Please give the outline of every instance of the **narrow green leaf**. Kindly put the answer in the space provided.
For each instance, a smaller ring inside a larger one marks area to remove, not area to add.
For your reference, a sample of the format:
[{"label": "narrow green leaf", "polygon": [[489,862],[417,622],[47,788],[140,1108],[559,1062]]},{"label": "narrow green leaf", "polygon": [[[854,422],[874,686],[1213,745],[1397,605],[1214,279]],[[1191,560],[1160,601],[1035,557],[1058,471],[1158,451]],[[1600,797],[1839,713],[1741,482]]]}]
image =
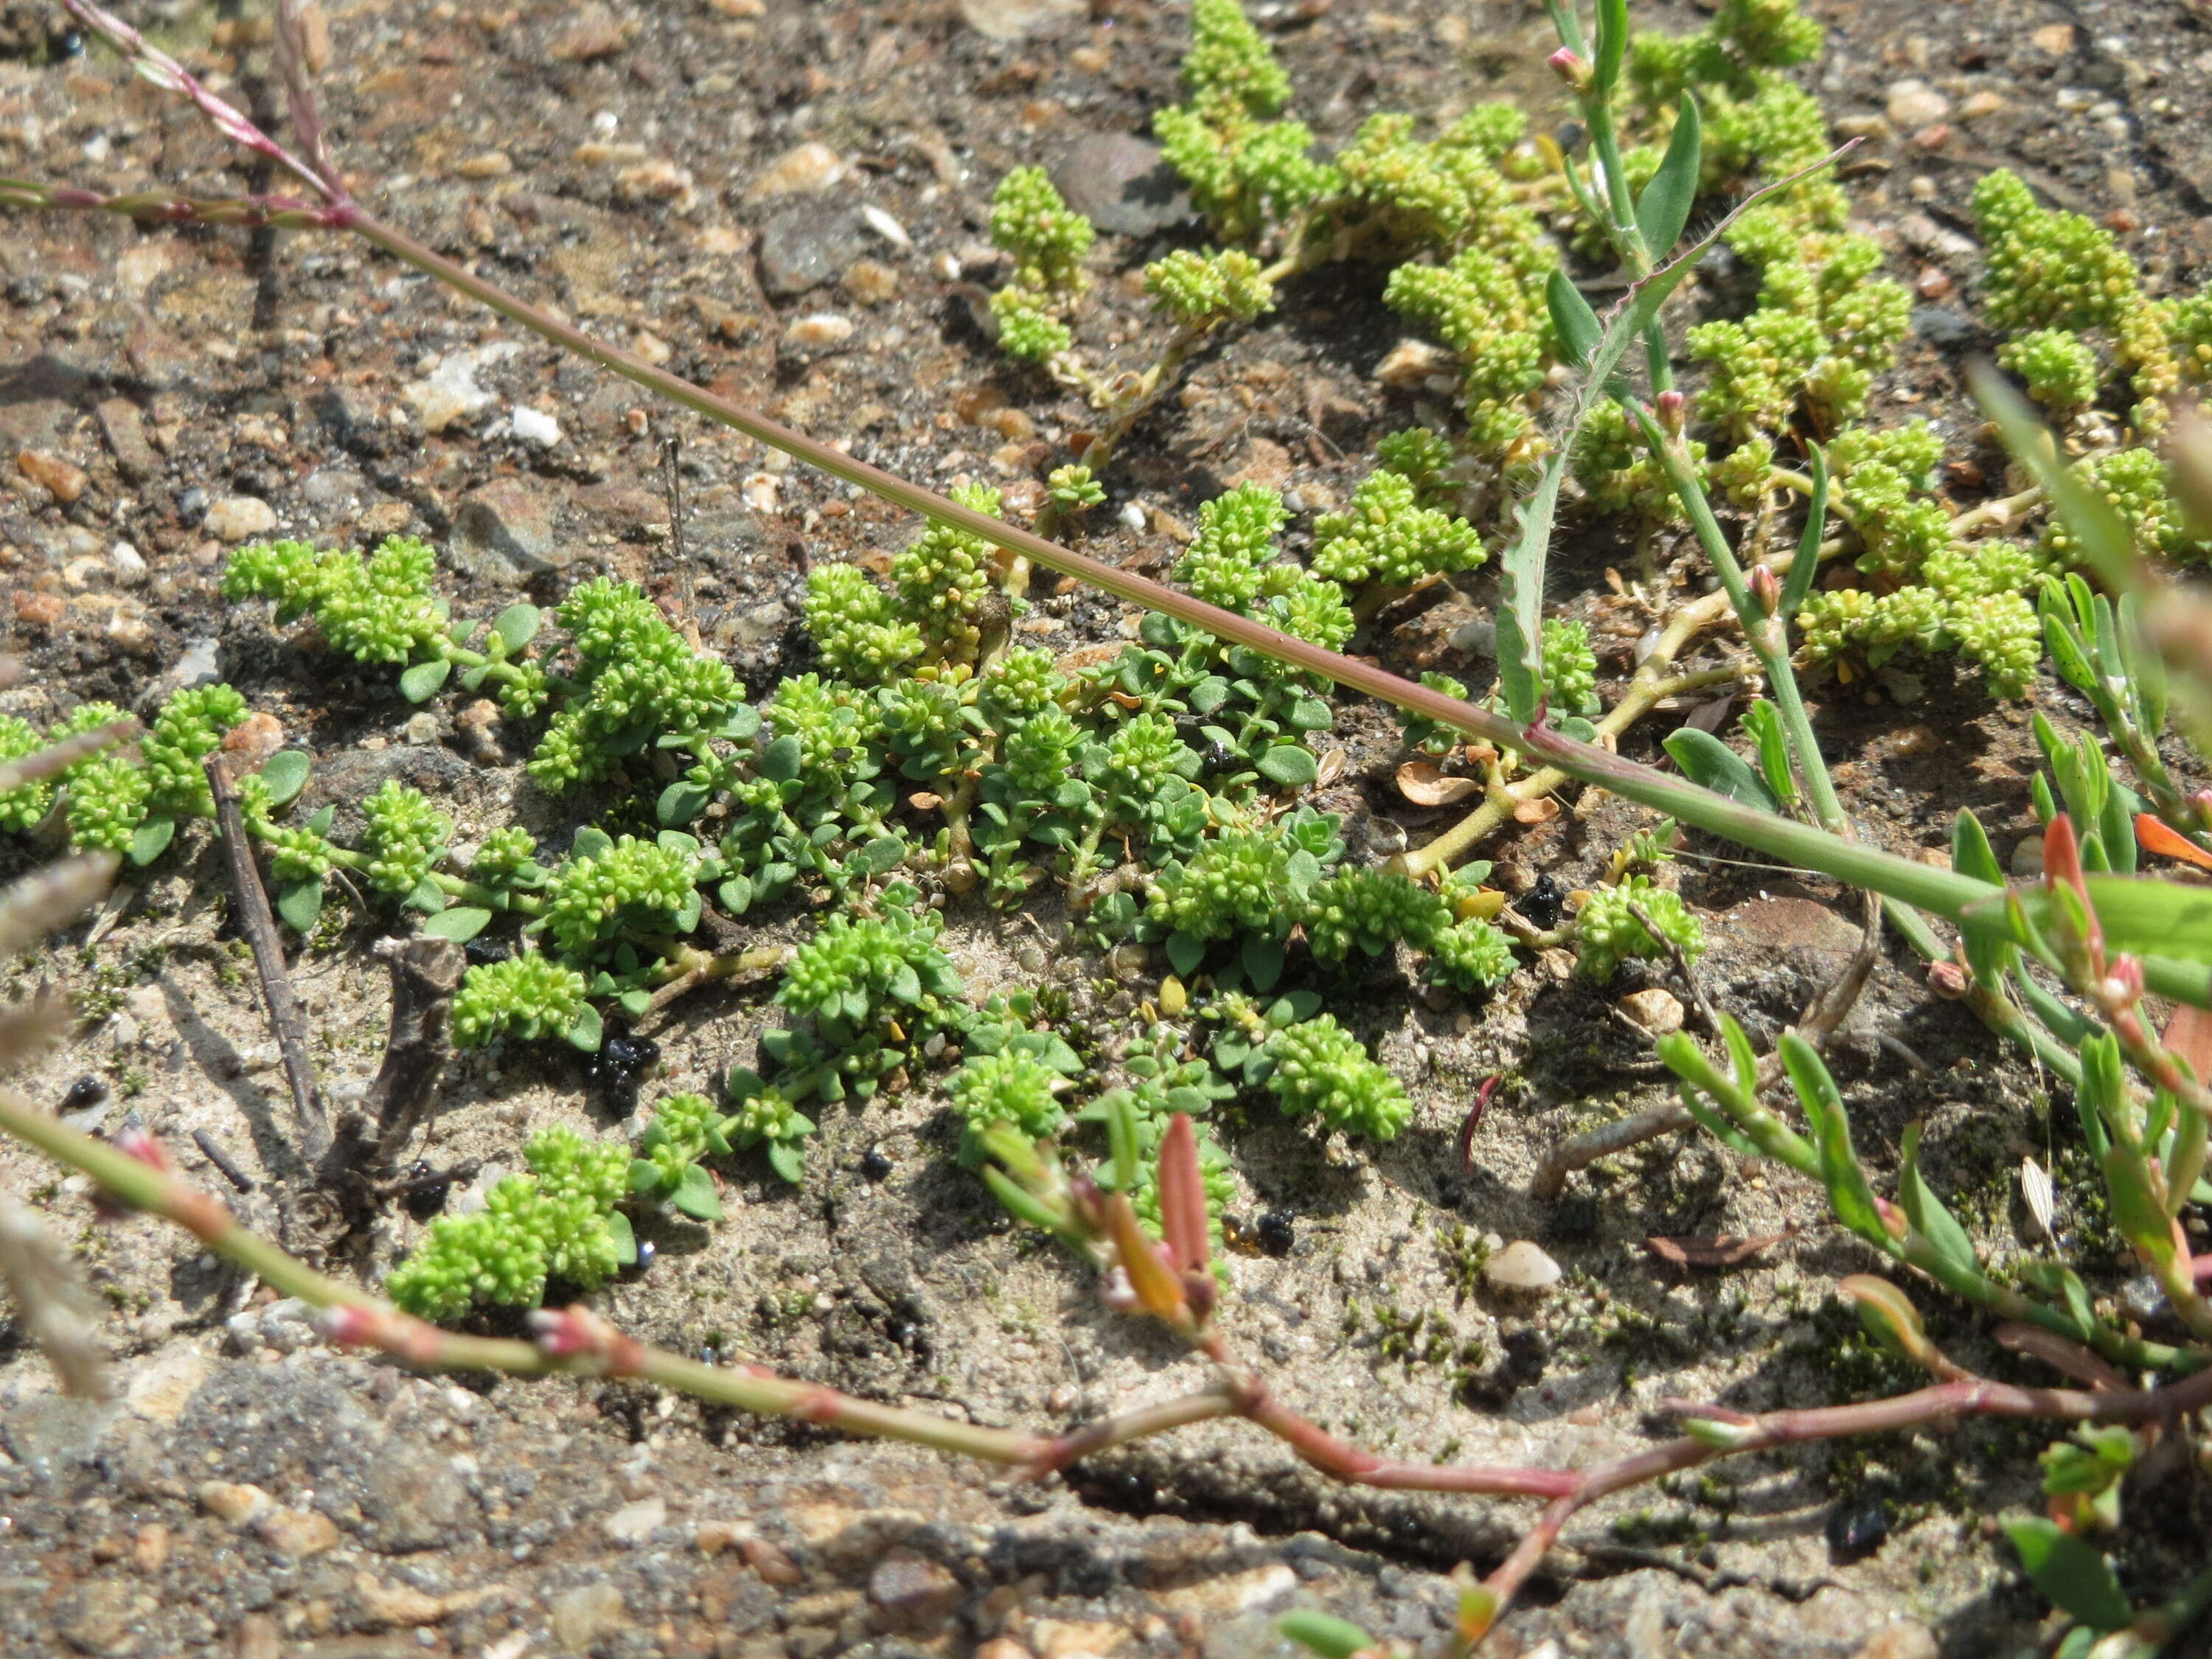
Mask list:
[{"label": "narrow green leaf", "polygon": [[1740,723],[1754,744],[1759,771],[1771,791],[1784,805],[1794,805],[1798,798],[1798,789],[1778,709],[1765,698],[1757,698],[1746,707],[1740,717]]},{"label": "narrow green leaf", "polygon": [[2212,1128],[2203,1113],[2191,1109],[2180,1111],[2172,1139],[2166,1151],[2164,1163],[2167,1191],[2166,1209],[2170,1217],[2178,1216],[2182,1207],[2188,1203],[2206,1165],[2208,1152],[2208,1130]]},{"label": "narrow green leaf", "polygon": [[128,851],[129,860],[135,866],[142,866],[150,864],[168,847],[174,836],[177,823],[173,817],[164,815],[143,818],[134,830]]},{"label": "narrow green leaf", "polygon": [[2005,1519],[2002,1524],[2032,1581],[2055,1606],[2084,1624],[2101,1631],[2118,1630],[2132,1621],[2133,1609],[2105,1556],[2089,1543],[2042,1516],[2021,1516]]},{"label": "narrow green leaf", "polygon": [[1808,505],[1807,518],[1796,555],[1784,584],[1778,613],[1785,619],[1794,615],[1808,594],[1818,574],[1820,550],[1824,537],[1830,490],[1830,478],[1823,449],[1817,445],[1811,447],[1808,459],[1814,488]]},{"label": "narrow green leaf", "polygon": [[403,672],[398,681],[400,692],[408,702],[418,703],[427,701],[443,685],[452,671],[453,663],[443,657],[414,665]]},{"label": "narrow green leaf", "polygon": [[1815,1127],[1822,1174],[1834,1212],[1846,1227],[1878,1249],[1889,1249],[1892,1241],[1881,1223],[1874,1194],[1853,1146],[1847,1116],[1832,1076],[1814,1048],[1791,1032],[1782,1037],[1778,1051],[1808,1116]]},{"label": "narrow green leaf", "polygon": [[1379,1646],[1361,1627],[1320,1612],[1301,1608],[1283,1614],[1276,1625],[1279,1634],[1325,1659],[1352,1659],[1353,1655],[1367,1650],[1380,1650]]},{"label": "narrow green leaf", "polygon": [[722,1219],[724,1212],[722,1204],[711,1176],[703,1167],[695,1163],[687,1166],[669,1200],[672,1206],[684,1214],[703,1222]]},{"label": "narrow green leaf", "polygon": [[491,629],[507,656],[512,657],[525,648],[537,635],[542,624],[542,615],[537,607],[527,604],[517,604],[504,609],[495,620]]},{"label": "narrow green leaf", "polygon": [[2172,1219],[2152,1190],[2142,1156],[2116,1143],[2107,1148],[2102,1161],[2113,1224],[2146,1262],[2170,1266],[2177,1254]]},{"label": "narrow green leaf", "polygon": [[1594,96],[1608,97],[1618,83],[1629,45],[1628,0],[1597,0],[1595,20],[1595,52],[1591,87]]},{"label": "narrow green leaf", "polygon": [[1958,872],[1996,886],[2002,886],[2006,878],[1984,828],[1971,810],[1961,808],[1954,818],[1952,842],[1952,865]]},{"label": "narrow green leaf", "polygon": [[2051,434],[2032,406],[1995,368],[1985,362],[1969,366],[1967,380],[1977,399],[1999,428],[2008,447],[2042,485],[2098,578],[2111,590],[2128,592],[2141,585],[2139,558],[2131,533],[2113,507],[2084,481],[2075,468],[2060,460]]},{"label": "narrow green leaf", "polygon": [[303,937],[312,933],[319,919],[324,898],[324,882],[317,877],[291,884],[279,891],[274,908],[285,922]]},{"label": "narrow green leaf", "polygon": [[259,774],[269,792],[269,804],[272,810],[281,808],[295,799],[307,785],[312,771],[312,760],[303,751],[287,750],[272,756],[263,764]]},{"label": "narrow green leaf", "polygon": [[[2212,888],[2191,885],[2154,877],[2105,873],[2087,876],[2087,884],[2109,951],[2212,965]],[[2050,934],[2054,912],[2051,894],[2040,887],[2013,890],[2027,920],[2040,933]],[[2005,895],[2000,894],[1966,906],[1962,918],[1969,926],[2005,927]],[[2203,992],[2185,1000],[2199,1001]]]},{"label": "narrow green leaf", "polygon": [[1979,1264],[1968,1236],[1937,1196],[1927,1186],[1920,1172],[1917,1160],[1922,1127],[1917,1121],[1907,1127],[1901,1142],[1900,1201],[1913,1228],[1923,1236],[1949,1266],[1964,1273],[1979,1273]]},{"label": "narrow green leaf", "polygon": [[471,906],[453,906],[427,918],[422,927],[422,934],[464,943],[477,937],[491,921],[494,913],[488,908]]},{"label": "narrow green leaf", "polygon": [[1546,282],[1547,307],[1565,360],[1577,368],[1585,368],[1601,341],[1603,331],[1597,317],[1581,292],[1562,270],[1554,267]]},{"label": "narrow green leaf", "polygon": [[1699,110],[1694,96],[1685,91],[1666,155],[1659,168],[1636,202],[1637,222],[1648,251],[1655,260],[1662,259],[1685,230],[1698,190],[1702,158],[1702,138]]},{"label": "narrow green leaf", "polygon": [[1781,804],[1752,766],[1716,737],[1698,728],[1685,726],[1668,735],[1662,744],[1687,777],[1704,787],[1769,812],[1779,812]]}]

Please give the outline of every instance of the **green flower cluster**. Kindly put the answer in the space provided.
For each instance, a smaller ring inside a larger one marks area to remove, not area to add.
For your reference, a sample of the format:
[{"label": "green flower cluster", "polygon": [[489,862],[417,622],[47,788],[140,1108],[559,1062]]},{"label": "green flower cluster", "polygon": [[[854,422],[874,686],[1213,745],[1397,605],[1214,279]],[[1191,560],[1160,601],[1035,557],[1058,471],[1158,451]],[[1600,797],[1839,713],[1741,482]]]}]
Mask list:
[{"label": "green flower cluster", "polygon": [[[368,861],[364,872],[377,890],[396,897],[407,898],[422,886],[442,860],[453,826],[451,817],[437,811],[421,792],[389,777],[363,805]],[[432,908],[443,908],[441,896]]]},{"label": "green flower cluster", "polygon": [[1152,125],[1167,159],[1190,186],[1194,204],[1225,242],[1243,242],[1334,191],[1340,180],[1335,170],[1311,157],[1312,133],[1295,119],[1273,120],[1291,96],[1289,78],[1236,0],[1194,0],[1191,18],[1193,42],[1182,69],[1190,102],[1158,111]]},{"label": "green flower cluster", "polygon": [[924,654],[925,648],[918,625],[900,613],[890,594],[857,567],[848,564],[820,564],[809,573],[803,612],[823,664],[836,678],[871,684],[898,675]]},{"label": "green flower cluster", "polygon": [[619,1142],[596,1143],[562,1126],[534,1137],[524,1153],[531,1173],[506,1177],[487,1193],[483,1207],[471,1213],[437,1218],[422,1244],[388,1275],[385,1290],[401,1310],[429,1320],[451,1320],[478,1303],[527,1307],[541,1303],[548,1279],[556,1278],[586,1291],[601,1284],[635,1255],[627,1224],[615,1212],[629,1188],[629,1154]]},{"label": "green flower cluster", "polygon": [[544,893],[544,928],[562,951],[572,957],[583,955],[626,927],[681,933],[696,925],[699,859],[675,836],[651,842],[624,834],[602,850],[572,858],[554,871]]},{"label": "green flower cluster", "polygon": [[1202,601],[1240,613],[1254,604],[1261,591],[1263,570],[1279,554],[1274,539],[1289,516],[1278,491],[1248,482],[1200,504],[1197,532],[1172,571],[1175,580]]},{"label": "green flower cluster", "polygon": [[1073,339],[1061,316],[1088,283],[1080,263],[1095,239],[1095,228],[1087,218],[1071,209],[1042,169],[1030,166],[1009,172],[994,193],[989,226],[994,241],[1016,261],[1013,277],[993,296],[992,307],[999,324],[1002,349],[1019,361],[1042,362],[1068,349]]},{"label": "green flower cluster", "polygon": [[1411,477],[1387,470],[1377,470],[1361,482],[1345,509],[1322,514],[1316,520],[1312,568],[1317,574],[1351,588],[1370,583],[1384,591],[1407,588],[1427,577],[1475,568],[1485,559],[1480,534],[1468,520],[1420,504],[1417,488]]},{"label": "green flower cluster", "polygon": [[[2145,554],[2183,562],[2201,563],[2212,559],[2212,543],[2196,532],[2171,493],[2167,467],[2156,453],[2146,447],[2132,447],[2106,452],[2082,463],[2078,470],[2083,482],[2100,495],[2130,531],[2137,549]],[[2045,526],[2039,545],[2053,567],[2069,568],[2081,562],[2081,550],[2063,521],[2055,514]]]},{"label": "green flower cluster", "polygon": [[[179,690],[164,705],[137,744],[137,754],[112,750],[77,761],[50,781],[21,786],[3,799],[9,824],[27,830],[38,824],[59,795],[74,849],[130,854],[137,863],[148,863],[167,846],[179,819],[212,817],[215,806],[202,763],[220,748],[224,733],[245,719],[244,698],[226,684]],[[49,744],[128,718],[113,704],[94,702],[81,705],[39,740],[21,720],[9,726],[8,747],[26,754]]]},{"label": "green flower cluster", "polygon": [[1273,307],[1273,289],[1258,261],[1248,253],[1234,249],[1204,255],[1181,248],[1144,267],[1145,289],[1168,316],[1187,327],[1200,328],[1221,320],[1250,321]]},{"label": "green flower cluster", "polygon": [[1287,1116],[1317,1115],[1326,1126],[1380,1141],[1394,1139],[1410,1120],[1413,1104],[1395,1077],[1370,1057],[1357,1038],[1341,1028],[1332,1016],[1325,1014],[1279,1030],[1265,1045],[1271,1067],[1265,1084]]},{"label": "green flower cluster", "polygon": [[1534,431],[1535,403],[1559,350],[1545,293],[1545,279],[1557,263],[1556,252],[1534,230],[1510,217],[1485,228],[1483,237],[1441,264],[1408,263],[1396,267],[1387,282],[1383,297],[1394,309],[1426,327],[1460,356],[1463,373],[1462,393],[1470,446],[1480,454],[1504,455]]},{"label": "green flower cluster", "polygon": [[1068,1081],[1059,1071],[1025,1049],[1009,1047],[994,1053],[969,1055],[945,1085],[955,1109],[977,1131],[996,1123],[1007,1123],[1033,1139],[1056,1135],[1068,1120],[1056,1097]]},{"label": "green flower cluster", "polygon": [[695,650],[635,585],[600,577],[573,589],[556,614],[570,632],[577,662],[562,706],[550,722],[527,769],[534,781],[551,793],[562,793],[605,776],[620,760],[660,738],[701,744],[720,732],[743,702],[744,689],[721,659]]},{"label": "green flower cluster", "polygon": [[[588,1013],[587,981],[582,974],[532,951],[470,968],[456,993],[452,1006],[453,1030],[458,1047],[478,1047],[505,1036],[525,1040],[568,1035]],[[589,1046],[596,1047],[597,1028],[594,1023]]]},{"label": "green flower cluster", "polygon": [[2006,168],[1987,173],[1975,186],[1972,205],[1986,251],[1984,296],[1989,320],[2000,330],[2103,331],[2118,368],[2128,374],[2139,399],[2130,416],[2138,432],[2155,434],[2167,420],[2166,402],[2183,380],[2183,356],[2197,360],[2187,306],[2154,303],[2146,296],[2135,264],[2111,232],[2084,216],[2042,207],[2026,182]]},{"label": "green flower cluster", "polygon": [[489,625],[480,651],[460,644],[473,628],[452,624],[449,605],[434,592],[436,558],[431,547],[416,538],[388,537],[367,557],[338,550],[319,550],[297,540],[250,544],[232,554],[226,568],[222,592],[228,599],[265,599],[274,601],[279,624],[312,616],[323,642],[361,662],[401,665],[400,689],[413,702],[428,697],[459,666],[463,686],[472,690],[490,682],[508,714],[525,719],[540,713],[550,692],[544,665],[522,655],[540,624],[539,613],[529,605],[511,606]]},{"label": "green flower cluster", "polygon": [[1571,714],[1587,714],[1596,708],[1595,687],[1597,663],[1586,624],[1577,620],[1552,618],[1542,623],[1540,644],[1543,684],[1555,711]]},{"label": "green flower cluster", "polygon": [[[1675,892],[1656,886],[1649,876],[1634,873],[1618,883],[1590,890],[1572,921],[1574,943],[1580,968],[1590,978],[1609,980],[1621,961],[1628,958],[1664,957],[1672,945],[1693,961],[1706,947],[1702,926]],[[1636,918],[1638,910],[1650,921],[1656,934]]]},{"label": "green flower cluster", "polygon": [[228,559],[222,587],[226,599],[274,599],[279,624],[311,614],[328,645],[363,662],[405,665],[434,650],[447,638],[447,610],[431,592],[436,556],[430,545],[413,537],[386,537],[367,558],[339,550],[318,550],[305,543],[289,540],[241,546]]},{"label": "green flower cluster", "polygon": [[2066,415],[2096,400],[2104,374],[2093,347],[2078,334],[2057,328],[2044,328],[2021,334],[1999,348],[1998,362],[2024,380],[2031,395],[2057,415]]}]

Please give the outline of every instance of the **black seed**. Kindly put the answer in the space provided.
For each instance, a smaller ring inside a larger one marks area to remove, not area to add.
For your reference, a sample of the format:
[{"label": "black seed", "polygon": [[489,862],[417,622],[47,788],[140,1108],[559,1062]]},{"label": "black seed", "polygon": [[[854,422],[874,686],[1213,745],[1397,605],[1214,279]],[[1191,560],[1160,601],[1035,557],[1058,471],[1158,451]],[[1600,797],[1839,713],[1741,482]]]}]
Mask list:
[{"label": "black seed", "polygon": [[[449,1182],[414,1187],[405,1195],[402,1202],[411,1217],[419,1221],[427,1221],[442,1211],[450,1189]],[[427,1161],[418,1159],[410,1168],[407,1177],[411,1181],[420,1181],[432,1172]]]},{"label": "black seed", "polygon": [[1548,1344],[1542,1333],[1531,1328],[1505,1332],[1501,1340],[1505,1354],[1498,1369],[1502,1378],[1513,1387],[1527,1386],[1539,1381],[1544,1374],[1548,1357]]},{"label": "black seed", "polygon": [[1890,1524],[1883,1506],[1878,1499],[1860,1498],[1837,1504],[1828,1515],[1825,1530],[1832,1559],[1839,1563],[1853,1563],[1877,1551],[1887,1536]]},{"label": "black seed", "polygon": [[605,1064],[616,1069],[638,1071],[648,1070],[659,1058],[659,1046],[652,1039],[617,1033],[607,1037],[600,1052]]},{"label": "black seed", "polygon": [[87,1074],[78,1078],[70,1085],[62,1100],[61,1109],[67,1111],[82,1110],[96,1105],[106,1098],[109,1093],[109,1085],[105,1080],[96,1076]]},{"label": "black seed", "polygon": [[1295,1243],[1295,1217],[1293,1212],[1285,1207],[1267,1211],[1258,1219],[1255,1231],[1260,1245],[1271,1255],[1280,1258],[1288,1255]]},{"label": "black seed", "polygon": [[507,959],[512,954],[512,946],[507,941],[479,938],[467,941],[465,946],[465,957],[471,965],[482,966]]},{"label": "black seed", "polygon": [[1540,930],[1548,930],[1557,926],[1564,911],[1565,896],[1551,875],[1547,874],[1539,878],[1528,891],[1515,902],[1515,909],[1534,927]]},{"label": "black seed", "polygon": [[640,1080],[635,1073],[626,1071],[608,1070],[603,1076],[600,1083],[602,1099],[608,1109],[619,1115],[629,1115],[637,1106],[640,1092]]},{"label": "black seed", "polygon": [[895,1167],[892,1161],[879,1146],[872,1146],[865,1155],[860,1164],[860,1171],[866,1178],[872,1182],[880,1182],[888,1177]]},{"label": "black seed", "polygon": [[1231,744],[1216,740],[1208,744],[1203,751],[1203,764],[1205,775],[1212,777],[1231,774],[1245,769],[1244,757]]}]

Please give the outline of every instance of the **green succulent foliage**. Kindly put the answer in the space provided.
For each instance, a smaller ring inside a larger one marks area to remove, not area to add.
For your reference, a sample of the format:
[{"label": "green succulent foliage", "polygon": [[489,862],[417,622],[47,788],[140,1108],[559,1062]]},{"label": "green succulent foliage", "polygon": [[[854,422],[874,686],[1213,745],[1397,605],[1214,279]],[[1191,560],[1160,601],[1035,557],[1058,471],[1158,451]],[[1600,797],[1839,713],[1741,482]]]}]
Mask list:
[{"label": "green succulent foliage", "polygon": [[550,1278],[589,1291],[611,1277],[636,1254],[628,1224],[615,1211],[629,1189],[629,1155],[619,1142],[592,1142],[564,1126],[538,1134],[525,1149],[529,1174],[507,1176],[491,1188],[480,1211],[437,1218],[418,1248],[388,1275],[385,1290],[401,1310],[431,1321],[451,1321],[478,1304],[528,1307],[540,1304]]},{"label": "green succulent foliage", "polygon": [[1278,558],[1275,538],[1290,517],[1279,492],[1257,483],[1244,483],[1201,504],[1196,533],[1173,570],[1174,580],[1194,597],[1224,609],[1242,612],[1254,605],[1261,592],[1262,569]]},{"label": "green succulent foliage", "polygon": [[583,974],[534,951],[526,951],[505,959],[474,965],[467,970],[453,1001],[452,1020],[455,1042],[461,1047],[481,1047],[503,1036],[526,1040],[548,1036],[590,1037],[580,1046],[597,1048],[599,1023],[586,998],[587,982]]},{"label": "green succulent foliage", "polygon": [[1203,255],[1181,248],[1144,267],[1145,290],[1171,319],[1188,327],[1204,327],[1222,320],[1250,321],[1273,307],[1273,287],[1256,258],[1240,250],[1231,249]]},{"label": "green succulent foliage", "polygon": [[491,683],[508,714],[526,719],[539,714],[550,696],[550,683],[542,664],[525,655],[542,619],[534,606],[518,605],[507,608],[486,627],[477,649],[465,645],[475,625],[451,623],[449,605],[434,591],[436,560],[433,548],[416,538],[388,537],[366,557],[341,550],[319,550],[295,540],[248,544],[232,554],[222,587],[226,599],[272,599],[279,624],[311,616],[325,644],[362,663],[398,665],[400,690],[411,701],[421,702],[435,693],[459,667],[460,685],[471,691]]},{"label": "green succulent foliage", "polygon": [[[53,786],[46,780],[33,780],[0,793],[0,827],[22,833],[33,829],[46,814],[53,797]],[[0,716],[0,762],[12,762],[47,747],[47,741],[32,725],[16,715]]]},{"label": "green succulent foliage", "polygon": [[2104,376],[2093,346],[2079,334],[2048,327],[2018,335],[1998,349],[1999,362],[2024,380],[2031,395],[2056,414],[2066,414],[2095,401]]},{"label": "green succulent foliage", "polygon": [[592,841],[552,872],[544,890],[542,924],[546,935],[560,952],[574,959],[588,959],[600,945],[629,928],[681,935],[697,925],[701,901],[696,884],[701,862],[688,837],[665,833],[656,842],[624,835],[603,846]]},{"label": "green succulent foliage", "polygon": [[1380,469],[1361,482],[1344,510],[1321,514],[1316,520],[1312,569],[1318,574],[1351,589],[1370,583],[1384,590],[1407,588],[1424,578],[1475,568],[1485,557],[1479,533],[1468,521],[1419,504],[1418,487],[1409,477]]},{"label": "green succulent foliage", "polygon": [[1553,707],[1563,713],[1584,715],[1595,712],[1598,703],[1595,693],[1597,663],[1585,623],[1555,617],[1543,623],[1540,644],[1545,688]]},{"label": "green succulent foliage", "polygon": [[1370,1058],[1363,1045],[1327,1013],[1275,1030],[1264,1044],[1265,1085],[1286,1116],[1317,1116],[1325,1127],[1376,1140],[1394,1139],[1412,1117],[1413,1103],[1394,1075]]},{"label": "green succulent foliage", "polygon": [[1101,504],[1107,499],[1104,489],[1095,478],[1090,467],[1072,463],[1055,468],[1048,477],[1048,494],[1054,507],[1063,514],[1076,514]]},{"label": "green succulent foliage", "polygon": [[[1589,978],[1608,980],[1624,959],[1665,957],[1672,945],[1693,962],[1706,947],[1702,925],[1675,892],[1657,886],[1648,875],[1631,874],[1615,884],[1591,890],[1573,921],[1573,939],[1579,967]],[[1649,920],[1654,933],[1637,919],[1637,910]]]},{"label": "green succulent foliage", "polygon": [[627,1174],[629,1194],[664,1204],[694,1219],[710,1221],[720,1218],[723,1210],[715,1182],[700,1162],[707,1157],[730,1155],[736,1119],[718,1110],[704,1095],[687,1092],[668,1096],[658,1103],[653,1118],[640,1138]]},{"label": "green succulent foliage", "polygon": [[1088,284],[1081,263],[1095,239],[1095,228],[1087,218],[1071,209],[1042,167],[1018,167],[1005,176],[994,193],[989,224],[994,242],[1015,259],[1014,276],[992,299],[993,310],[1000,326],[1001,348],[1019,361],[1044,362],[1068,349],[1073,340],[1060,315]]},{"label": "green succulent foliage", "polygon": [[619,762],[655,744],[703,749],[717,736],[750,736],[750,710],[741,714],[744,690],[721,659],[694,649],[636,585],[601,577],[573,588],[556,614],[569,633],[576,661],[563,697],[527,767],[533,780],[550,793],[564,793],[606,776]]},{"label": "green succulent foliage", "polygon": [[724,1121],[727,1138],[737,1149],[759,1148],[775,1173],[787,1182],[797,1185],[804,1176],[804,1141],[817,1130],[815,1121],[801,1111],[781,1086],[770,1086],[749,1068],[732,1068],[726,1082],[732,1110]]},{"label": "green succulent foliage", "polygon": [[[1407,748],[1439,758],[1451,755],[1468,742],[1466,735],[1456,728],[1414,712],[1401,709],[1398,714],[1402,741]],[[1462,701],[1470,696],[1467,685],[1452,677],[1437,672],[1425,672],[1419,681],[1425,688]]]},{"label": "green succulent foliage", "polygon": [[[420,791],[388,778],[363,805],[366,842],[369,858],[364,874],[379,890],[402,899],[416,899],[442,859],[453,827],[450,817],[437,811]],[[432,884],[419,902],[423,908],[443,908],[444,895]]]},{"label": "green succulent foliage", "polygon": [[810,571],[804,609],[806,624],[825,666],[836,678],[862,684],[875,684],[896,676],[924,656],[925,647],[919,628],[911,619],[900,616],[890,593],[853,565],[823,564]]}]

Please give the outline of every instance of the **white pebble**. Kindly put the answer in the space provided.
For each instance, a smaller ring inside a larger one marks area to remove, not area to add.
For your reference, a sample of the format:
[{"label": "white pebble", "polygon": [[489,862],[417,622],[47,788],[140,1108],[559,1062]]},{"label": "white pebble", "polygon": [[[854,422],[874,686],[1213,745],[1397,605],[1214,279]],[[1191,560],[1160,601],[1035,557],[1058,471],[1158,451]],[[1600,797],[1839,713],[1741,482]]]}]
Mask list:
[{"label": "white pebble", "polygon": [[1120,516],[1123,523],[1133,531],[1141,532],[1146,527],[1147,517],[1142,506],[1133,499],[1125,503],[1120,513]]},{"label": "white pebble", "polygon": [[129,541],[118,540],[111,550],[110,559],[117,580],[123,585],[134,585],[144,580],[148,574],[148,566],[144,558]]},{"label": "white pebble", "polygon": [[1519,1239],[1492,1255],[1484,1265],[1485,1277],[1494,1288],[1512,1291],[1540,1291],[1557,1283],[1563,1274],[1559,1265],[1533,1243]]},{"label": "white pebble", "polygon": [[517,405],[511,415],[511,427],[515,437],[521,441],[542,448],[550,448],[559,443],[562,434],[559,423],[555,418],[527,405]]},{"label": "white pebble", "polygon": [[883,209],[872,204],[866,204],[860,209],[860,216],[867,227],[891,246],[903,251],[913,247],[912,238],[901,222]]}]

